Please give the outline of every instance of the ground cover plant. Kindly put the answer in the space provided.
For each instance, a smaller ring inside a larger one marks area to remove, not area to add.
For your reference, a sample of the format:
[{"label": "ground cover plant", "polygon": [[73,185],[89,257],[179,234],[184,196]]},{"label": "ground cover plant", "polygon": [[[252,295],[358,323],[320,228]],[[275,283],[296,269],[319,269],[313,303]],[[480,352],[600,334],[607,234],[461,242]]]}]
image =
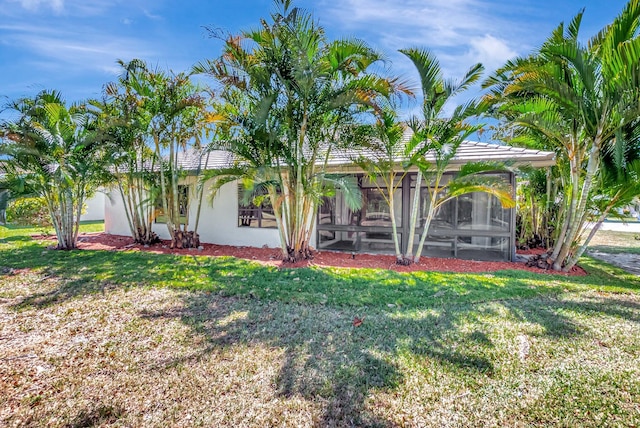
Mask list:
[{"label": "ground cover plant", "polygon": [[0,426],[476,426],[485,424],[499,426],[631,426],[640,424],[640,280],[615,268],[586,259],[582,264],[591,275],[576,277],[508,271],[472,275],[436,272],[403,273],[381,270],[326,268],[283,269],[229,257],[218,258],[127,252],[89,251],[58,252],[46,249],[49,244],[26,236],[32,229],[0,229],[0,390]]}]

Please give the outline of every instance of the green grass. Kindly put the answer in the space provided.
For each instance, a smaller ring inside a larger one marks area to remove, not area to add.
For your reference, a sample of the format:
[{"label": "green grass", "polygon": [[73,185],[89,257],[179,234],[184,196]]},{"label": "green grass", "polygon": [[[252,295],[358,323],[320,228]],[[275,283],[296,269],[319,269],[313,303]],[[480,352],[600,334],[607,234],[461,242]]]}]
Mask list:
[{"label": "green grass", "polygon": [[[0,425],[57,426],[517,426],[640,426],[640,280],[613,267],[585,258],[581,264],[590,274],[584,278],[515,271],[474,274],[430,272],[400,273],[382,270],[325,268],[281,269],[227,257],[177,256],[136,252],[54,251],[24,235],[0,229],[0,385],[8,393],[0,395]],[[359,328],[351,324],[355,316],[365,319]]]},{"label": "green grass", "polygon": [[640,239],[635,238],[640,238],[639,233],[599,230],[589,244],[589,249],[606,253],[615,254],[627,253],[630,254],[640,254]]},{"label": "green grass", "polygon": [[[15,236],[46,235],[55,235],[55,231],[52,227],[32,226],[19,226],[8,224],[0,227],[0,239]],[[92,233],[95,232],[104,232],[104,221],[100,220],[101,221],[83,221],[80,225],[80,232]]]}]

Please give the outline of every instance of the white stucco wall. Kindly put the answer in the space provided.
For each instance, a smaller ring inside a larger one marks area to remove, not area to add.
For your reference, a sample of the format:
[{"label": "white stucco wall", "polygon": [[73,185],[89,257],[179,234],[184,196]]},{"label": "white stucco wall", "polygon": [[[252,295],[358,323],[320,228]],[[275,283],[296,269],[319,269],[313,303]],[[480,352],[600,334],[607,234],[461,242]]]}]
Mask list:
[{"label": "white stucco wall", "polygon": [[131,235],[125,213],[122,199],[120,193],[117,189],[108,190],[105,200],[105,232],[110,234],[130,236]]},{"label": "white stucco wall", "polygon": [[85,201],[85,212],[81,216],[80,221],[96,221],[105,219],[105,205],[106,199],[105,194],[101,191],[97,191],[94,196]]},{"label": "white stucco wall", "polygon": [[[237,183],[233,182],[222,186],[212,204],[205,190],[198,229],[201,242],[225,245],[261,247],[266,246],[277,249],[280,245],[277,229],[265,229],[242,227],[238,226],[238,200]],[[105,202],[105,233],[130,236],[130,232],[121,198],[117,190],[113,190]],[[194,228],[197,208],[194,193],[195,186],[191,186],[192,193],[190,194],[191,202],[189,213],[189,230]],[[153,224],[153,230],[163,239],[170,239],[165,224]],[[311,244],[315,247],[315,232]],[[192,185],[195,179],[191,178],[187,181]]]},{"label": "white stucco wall", "polygon": [[[202,242],[206,242],[227,245],[261,247],[265,245],[274,248],[279,247],[278,230],[242,227],[238,226],[238,196],[237,183],[228,183],[221,188],[213,202],[209,202],[205,192],[198,230]],[[196,207],[193,203],[190,210],[190,223],[195,224]]]}]

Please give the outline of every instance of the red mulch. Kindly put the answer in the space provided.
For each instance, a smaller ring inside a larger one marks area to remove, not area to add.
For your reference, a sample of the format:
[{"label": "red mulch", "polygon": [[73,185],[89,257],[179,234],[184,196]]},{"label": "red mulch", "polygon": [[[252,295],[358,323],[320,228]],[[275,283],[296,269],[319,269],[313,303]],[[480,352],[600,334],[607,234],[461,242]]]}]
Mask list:
[{"label": "red mulch", "polygon": [[525,250],[519,249],[517,250],[517,254],[526,255],[539,255],[544,254],[547,250],[543,248],[531,248]]},{"label": "red mulch", "polygon": [[[211,244],[201,244],[204,250],[188,249],[170,249],[168,241],[146,247],[142,245],[134,243],[131,237],[98,233],[80,233],[78,245],[80,249],[118,251],[146,251],[156,253],[192,255],[223,256],[228,256],[257,261],[265,264],[282,267],[330,266],[352,268],[371,268],[388,269],[399,272],[430,271],[469,273],[491,272],[501,270],[516,269],[539,273],[559,273],[554,271],[546,271],[532,267],[527,267],[524,263],[512,262],[477,261],[445,258],[422,257],[420,263],[407,266],[400,266],[395,263],[395,257],[391,255],[356,254],[354,258],[350,253],[327,251],[316,251],[312,260],[301,262],[295,264],[283,263],[280,257],[280,249],[274,248],[240,247]],[[577,265],[570,273],[564,275],[572,275],[582,276],[587,275],[586,271]],[[55,237],[44,237],[40,236],[39,239],[46,239],[55,240]]]}]

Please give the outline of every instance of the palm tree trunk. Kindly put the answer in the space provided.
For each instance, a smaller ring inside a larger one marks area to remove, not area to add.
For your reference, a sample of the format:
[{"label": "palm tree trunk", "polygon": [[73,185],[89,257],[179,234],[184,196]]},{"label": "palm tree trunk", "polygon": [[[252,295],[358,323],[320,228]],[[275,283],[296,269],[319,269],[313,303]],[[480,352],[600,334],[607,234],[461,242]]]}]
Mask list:
[{"label": "palm tree trunk", "polygon": [[170,213],[168,213],[167,225],[170,222],[173,227],[174,231],[170,233],[173,241],[175,241],[175,230],[181,230],[181,226],[179,204],[179,197],[177,171],[177,154],[173,143],[170,144],[169,163],[168,161],[169,167],[171,198],[171,202]]},{"label": "palm tree trunk", "polygon": [[[125,193],[122,181],[124,180],[116,179],[118,191],[119,191],[122,202],[124,208],[127,224],[129,225],[132,236],[134,238],[134,242],[139,242],[139,231],[136,224],[133,220],[131,210],[132,209],[131,202],[131,198],[130,191]],[[131,183],[131,175],[126,173],[124,182]],[[117,169],[117,167],[115,172],[117,177],[121,177]]]},{"label": "palm tree trunk", "polygon": [[[203,199],[205,182],[201,182],[203,183],[198,183],[197,192],[197,204],[198,202],[197,208],[194,229],[194,233],[197,233],[201,212],[202,203]],[[206,157],[204,165],[207,166],[209,161],[211,151],[207,151]]]},{"label": "palm tree trunk", "polygon": [[396,260],[396,264],[403,264],[403,258],[398,237],[397,228],[397,223],[395,215],[395,206],[394,189],[393,185],[395,177],[392,174],[391,181],[391,185],[389,189],[389,194],[388,201],[390,212],[391,221],[393,238],[395,250]]},{"label": "palm tree trunk", "polygon": [[610,202],[594,224],[591,229],[590,232],[581,245],[567,262],[564,267],[562,271],[568,272],[575,266],[586,250],[590,242],[600,228],[603,223],[611,211],[612,207],[614,207],[619,199],[617,194]]},{"label": "palm tree trunk", "polygon": [[44,190],[44,198],[47,205],[48,211],[51,218],[53,227],[56,234],[56,238],[58,243],[62,242],[61,226],[60,221],[59,210],[54,203],[53,196],[48,192]]},{"label": "palm tree trunk", "polygon": [[[416,252],[414,259],[414,263],[419,263],[424,244],[429,231],[430,225],[435,212],[435,208],[436,202],[434,197],[437,193],[437,187],[433,190],[433,194],[429,191],[430,198],[430,202],[429,207],[427,212],[427,216],[425,220],[424,227]],[[436,187],[438,184],[436,182]]]},{"label": "palm tree trunk", "polygon": [[278,229],[283,260],[288,256],[286,225],[286,209],[285,204],[286,198],[282,198],[282,196],[278,195],[276,187],[269,186],[268,189],[269,196],[274,210],[274,215],[276,220],[276,224]]},{"label": "palm tree trunk", "polygon": [[567,242],[571,234],[571,227],[576,217],[576,211],[579,195],[579,183],[580,179],[579,162],[576,152],[570,159],[571,183],[571,195],[569,204],[569,208],[566,212],[566,216],[564,220],[562,229],[557,241],[553,252],[549,259],[554,261],[553,266],[554,270],[560,271],[564,260],[570,249],[570,243],[568,246]]},{"label": "palm tree trunk", "polygon": [[[74,247],[77,246],[77,239],[79,232],[80,220],[82,213],[83,206],[85,197],[85,193],[84,188],[81,188],[78,192],[78,196],[76,212],[76,217],[74,223],[74,228],[73,237]],[[80,186],[79,187],[84,187]]]},{"label": "palm tree trunk", "polygon": [[422,177],[422,171],[417,171],[414,195],[411,208],[411,213],[409,229],[409,236],[407,242],[407,247],[405,253],[405,259],[409,260],[413,260],[413,255],[414,239],[416,231],[418,214],[419,210],[420,202],[420,197]]},{"label": "palm tree trunk", "polygon": [[[175,232],[171,223],[171,218],[167,201],[167,188],[163,165],[161,164],[159,169],[160,173],[161,195],[160,197],[165,215],[166,224],[172,239],[171,248],[174,248],[174,242],[173,238],[175,234]],[[156,156],[161,160],[161,155],[159,137],[156,133],[153,137],[154,139]]]},{"label": "palm tree trunk", "polygon": [[[578,196],[578,203],[574,204],[575,208],[572,212],[572,221],[565,237],[563,247],[554,262],[553,266],[555,270],[562,270],[563,265],[571,252],[576,249],[577,242],[576,241],[581,225],[583,216],[586,210],[586,205],[591,192],[592,183],[599,165],[599,142],[595,140],[591,148],[585,176],[582,187]],[[580,221],[575,220],[580,219]]]}]

